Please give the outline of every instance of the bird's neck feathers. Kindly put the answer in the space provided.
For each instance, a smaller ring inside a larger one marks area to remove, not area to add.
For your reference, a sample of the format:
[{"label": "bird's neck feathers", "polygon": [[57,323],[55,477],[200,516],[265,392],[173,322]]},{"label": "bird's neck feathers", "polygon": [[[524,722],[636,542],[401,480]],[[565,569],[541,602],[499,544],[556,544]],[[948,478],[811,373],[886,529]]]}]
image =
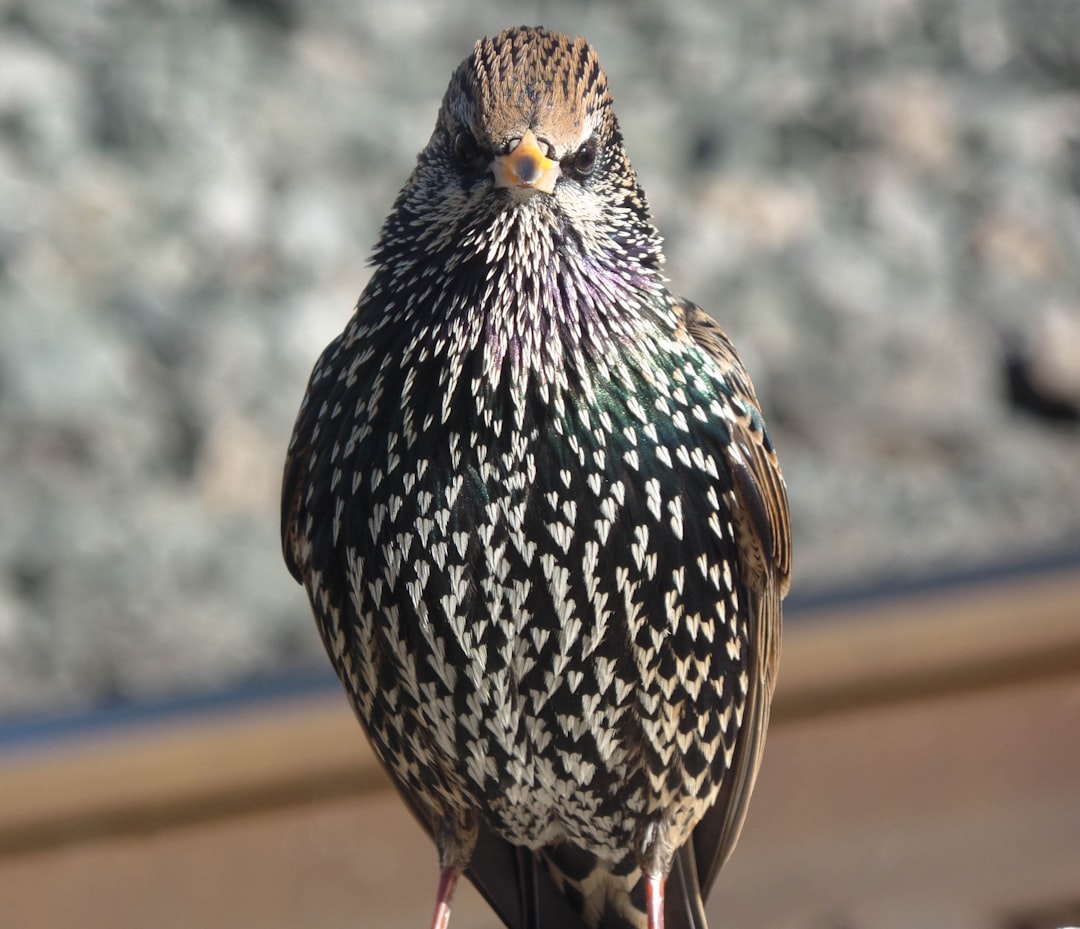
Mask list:
[{"label": "bird's neck feathers", "polygon": [[[390,315],[379,328],[426,332],[432,343],[452,355],[471,354],[494,381],[509,369],[516,377],[534,375],[549,381],[567,365],[591,367],[620,351],[631,351],[659,329],[674,328],[663,277],[660,238],[646,218],[627,209],[623,222],[592,222],[560,212],[562,207],[533,193],[519,203],[479,212],[483,220],[464,227],[432,221],[421,231],[411,219],[412,212],[404,202],[387,223],[375,255],[375,271],[368,294],[380,296],[372,310]],[[458,217],[471,213],[460,203],[447,203],[445,213]]]}]

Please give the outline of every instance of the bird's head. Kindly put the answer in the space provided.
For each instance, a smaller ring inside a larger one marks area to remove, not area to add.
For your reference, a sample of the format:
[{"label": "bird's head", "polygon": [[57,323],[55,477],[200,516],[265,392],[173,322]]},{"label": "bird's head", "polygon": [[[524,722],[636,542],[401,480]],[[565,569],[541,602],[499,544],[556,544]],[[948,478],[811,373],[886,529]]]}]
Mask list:
[{"label": "bird's head", "polygon": [[543,29],[510,29],[491,39],[482,39],[455,73],[445,98],[433,144],[448,143],[464,181],[490,177],[496,191],[554,193],[559,183],[582,187],[607,180],[622,181],[634,179],[622,151],[606,78],[593,51],[582,38],[573,40]]},{"label": "bird's head", "polygon": [[429,255],[455,253],[464,264],[466,252],[490,254],[494,243],[545,261],[557,250],[561,260],[578,260],[582,266],[613,265],[652,276],[661,264],[660,240],[649,219],[647,204],[625,152],[604,73],[594,50],[581,38],[574,39],[539,28],[520,27],[480,40],[454,73],[442,103],[435,129],[385,228],[380,254],[392,256],[394,243],[422,246]]}]

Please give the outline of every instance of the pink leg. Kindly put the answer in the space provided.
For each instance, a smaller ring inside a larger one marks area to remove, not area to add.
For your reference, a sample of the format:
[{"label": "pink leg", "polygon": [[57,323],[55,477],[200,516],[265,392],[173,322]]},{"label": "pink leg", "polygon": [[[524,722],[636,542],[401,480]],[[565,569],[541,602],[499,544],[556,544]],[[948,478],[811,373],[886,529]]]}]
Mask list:
[{"label": "pink leg", "polygon": [[646,906],[649,929],[664,929],[664,877],[660,874],[645,874],[646,886]]},{"label": "pink leg", "polygon": [[436,905],[432,929],[447,929],[453,895],[459,874],[458,868],[448,867],[442,870],[438,889]]}]

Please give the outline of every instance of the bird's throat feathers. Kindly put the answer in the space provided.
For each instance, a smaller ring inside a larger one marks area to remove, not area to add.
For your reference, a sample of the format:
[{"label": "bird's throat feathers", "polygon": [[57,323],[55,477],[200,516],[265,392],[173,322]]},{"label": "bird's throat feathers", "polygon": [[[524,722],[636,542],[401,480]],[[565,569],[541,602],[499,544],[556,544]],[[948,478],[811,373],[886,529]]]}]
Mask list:
[{"label": "bird's throat feathers", "polygon": [[362,322],[395,340],[409,332],[407,355],[426,343],[430,351],[460,366],[466,354],[482,366],[484,379],[492,386],[507,372],[516,380],[530,375],[546,382],[562,380],[565,365],[593,367],[618,353],[648,347],[660,333],[672,332],[676,324],[664,288],[660,239],[650,225],[627,222],[618,226],[588,222],[586,217],[566,218],[552,198],[535,193],[486,214],[483,222],[445,233],[434,224],[407,249],[399,247],[389,224],[376,255],[376,270],[361,305]]}]

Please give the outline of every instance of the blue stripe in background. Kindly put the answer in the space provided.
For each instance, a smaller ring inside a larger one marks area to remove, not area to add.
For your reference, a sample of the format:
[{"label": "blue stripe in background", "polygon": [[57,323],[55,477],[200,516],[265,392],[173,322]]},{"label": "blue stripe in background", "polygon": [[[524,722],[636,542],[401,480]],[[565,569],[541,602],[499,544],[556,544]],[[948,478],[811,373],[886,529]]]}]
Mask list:
[{"label": "blue stripe in background", "polygon": [[328,666],[324,668],[296,670],[250,680],[218,690],[143,700],[119,701],[82,710],[10,720],[0,722],[0,757],[21,750],[76,737],[83,738],[126,728],[221,714],[299,697],[330,694],[340,690],[340,685]]}]

